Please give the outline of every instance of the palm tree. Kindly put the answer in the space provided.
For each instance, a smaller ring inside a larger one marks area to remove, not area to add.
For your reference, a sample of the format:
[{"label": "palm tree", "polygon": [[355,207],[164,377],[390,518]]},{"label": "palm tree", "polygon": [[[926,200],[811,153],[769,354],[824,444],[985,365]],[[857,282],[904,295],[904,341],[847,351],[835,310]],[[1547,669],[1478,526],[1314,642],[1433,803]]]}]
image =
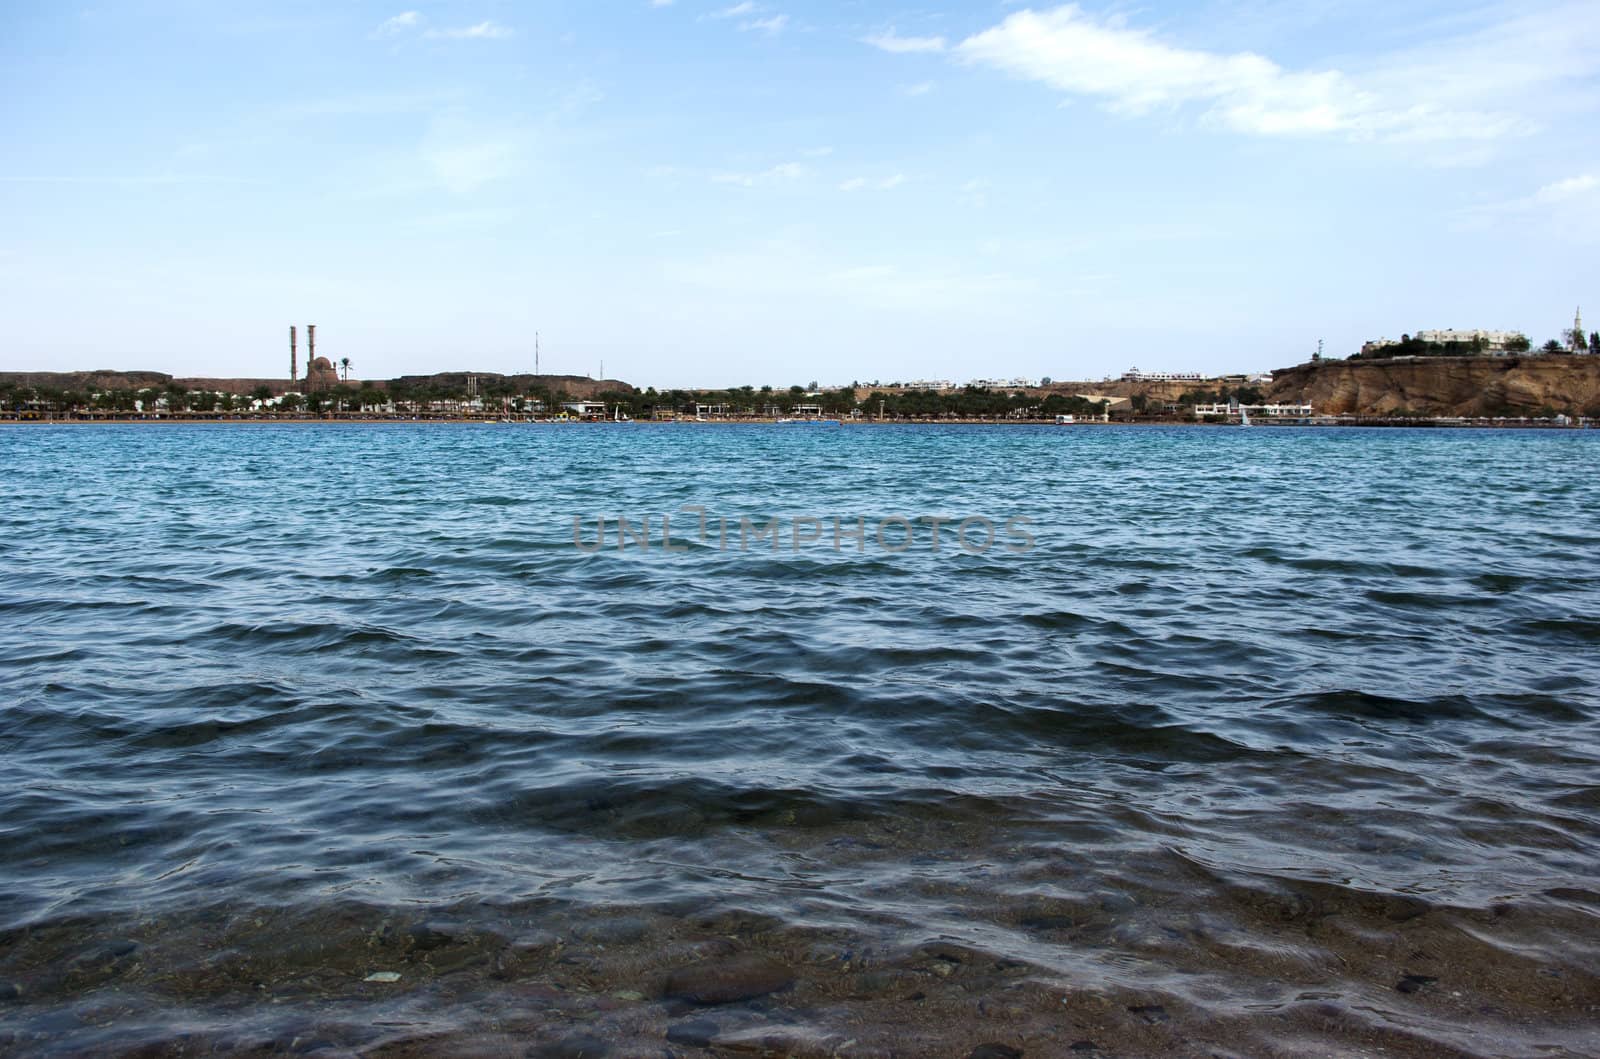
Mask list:
[{"label": "palm tree", "polygon": [[349,357],[342,357],[340,363],[344,381],[348,381],[348,377],[351,364],[351,361]]}]

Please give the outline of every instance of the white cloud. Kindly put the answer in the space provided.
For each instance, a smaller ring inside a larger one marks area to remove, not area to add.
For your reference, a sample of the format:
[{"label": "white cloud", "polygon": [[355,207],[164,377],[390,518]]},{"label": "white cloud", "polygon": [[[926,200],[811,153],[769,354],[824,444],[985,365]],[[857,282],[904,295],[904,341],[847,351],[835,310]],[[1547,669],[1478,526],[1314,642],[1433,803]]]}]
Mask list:
[{"label": "white cloud", "polygon": [[764,171],[756,172],[716,172],[709,177],[715,183],[751,188],[759,186],[771,186],[796,181],[806,174],[805,168],[797,162],[786,162],[774,166]]},{"label": "white cloud", "polygon": [[[1073,4],[1048,11],[1022,11],[961,42],[953,51],[962,63],[986,66],[1074,95],[1101,99],[1109,111],[1129,117],[1191,105],[1202,106],[1201,124],[1260,136],[1338,134],[1353,138],[1491,140],[1522,130],[1524,124],[1501,110],[1474,109],[1486,95],[1448,97],[1430,89],[1426,78],[1392,80],[1383,94],[1336,69],[1292,71],[1252,52],[1221,53],[1180,47],[1157,39],[1153,33],[1089,15]],[[1474,69],[1474,76],[1493,80],[1493,63]]]},{"label": "white cloud", "polygon": [[782,32],[787,26],[789,19],[786,14],[779,14],[766,18],[750,20],[741,23],[739,27],[740,31],[758,31],[770,36],[776,35]]},{"label": "white cloud", "polygon": [[711,13],[707,17],[713,19],[723,19],[734,18],[754,14],[759,10],[756,4],[748,0],[744,1]]},{"label": "white cloud", "polygon": [[900,93],[908,97],[916,97],[928,94],[934,90],[936,84],[930,80],[917,83],[898,86]]},{"label": "white cloud", "polygon": [[374,38],[386,38],[396,36],[419,26],[424,18],[418,11],[406,11],[387,19],[374,30],[370,36]]},{"label": "white cloud", "polygon": [[885,191],[892,190],[906,183],[907,179],[903,174],[896,173],[888,177],[875,180],[859,177],[851,178],[840,183],[839,190],[846,192],[852,192],[862,190],[878,190]]},{"label": "white cloud", "polygon": [[1592,193],[1600,188],[1600,177],[1593,174],[1584,174],[1555,182],[1541,187],[1533,196],[1534,201],[1541,204],[1562,202]]},{"label": "white cloud", "polygon": [[650,6],[657,8],[669,6],[673,3],[673,0],[650,0]]},{"label": "white cloud", "polygon": [[863,42],[887,52],[899,54],[906,53],[936,53],[945,51],[947,46],[945,38],[941,36],[923,37],[902,37],[897,35],[893,28],[887,32],[863,39]]},{"label": "white cloud", "polygon": [[800,152],[807,157],[825,157],[831,155],[834,151],[833,146],[822,146],[808,149]]},{"label": "white cloud", "polygon": [[1524,231],[1531,229],[1544,232],[1548,238],[1565,241],[1590,242],[1600,241],[1600,174],[1590,172],[1548,183],[1529,194],[1514,199],[1479,203],[1461,210],[1456,214],[1454,225],[1460,231],[1484,231],[1506,224]]},{"label": "white cloud", "polygon": [[511,37],[514,31],[489,20],[485,20],[471,26],[429,31],[424,36],[439,39],[502,39]]},{"label": "white cloud", "polygon": [[491,183],[510,177],[522,167],[527,150],[527,134],[516,127],[455,116],[435,120],[418,149],[426,181],[431,185],[457,195],[468,195]]}]

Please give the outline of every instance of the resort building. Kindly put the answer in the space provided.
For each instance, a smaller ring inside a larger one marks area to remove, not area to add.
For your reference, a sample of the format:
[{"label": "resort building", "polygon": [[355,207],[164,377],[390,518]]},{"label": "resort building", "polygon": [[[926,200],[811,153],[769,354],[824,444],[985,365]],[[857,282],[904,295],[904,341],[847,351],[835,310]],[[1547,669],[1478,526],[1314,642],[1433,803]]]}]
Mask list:
[{"label": "resort building", "polygon": [[1262,418],[1299,418],[1308,417],[1313,414],[1311,403],[1293,404],[1277,404],[1243,405],[1231,401],[1226,404],[1208,404],[1195,406],[1194,412],[1197,417],[1239,417],[1242,412]]},{"label": "resort building", "polygon": [[[1417,332],[1409,337],[1414,341],[1431,344],[1446,345],[1466,345],[1481,344],[1483,352],[1498,355],[1521,351],[1527,348],[1527,338],[1522,332],[1478,329],[1432,329]],[[1378,353],[1386,347],[1398,346],[1402,342],[1385,338],[1365,342],[1360,349],[1363,356],[1371,356]]]},{"label": "resort building", "polygon": [[1122,381],[1202,381],[1205,377],[1201,373],[1193,372],[1144,372],[1134,366],[1122,375]]},{"label": "resort building", "polygon": [[1520,333],[1507,331],[1441,329],[1420,331],[1414,337],[1422,342],[1445,344],[1482,342],[1488,352],[1506,353],[1512,343],[1522,337]]}]

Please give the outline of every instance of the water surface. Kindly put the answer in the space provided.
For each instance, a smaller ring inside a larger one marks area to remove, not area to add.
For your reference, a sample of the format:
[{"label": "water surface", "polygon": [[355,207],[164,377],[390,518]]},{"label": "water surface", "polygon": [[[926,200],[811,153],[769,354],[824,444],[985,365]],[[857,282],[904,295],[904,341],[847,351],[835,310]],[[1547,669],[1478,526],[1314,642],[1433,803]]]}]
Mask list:
[{"label": "water surface", "polygon": [[[960,1056],[989,1041],[1030,1055],[1581,1055],[1600,1038],[1600,444],[1593,432],[348,424],[0,429],[0,1049],[23,1054],[744,1054]],[[922,526],[904,552],[879,546],[873,526],[886,517],[1027,518],[1032,548],[971,553]],[[689,505],[715,516],[820,520],[821,541],[701,542]],[[671,976],[696,965],[748,979],[757,957],[783,973],[720,1004],[687,998]],[[652,518],[653,548],[583,552],[600,517]],[[832,518],[867,520],[867,542],[833,547]],[[663,512],[683,552],[658,547]]]}]

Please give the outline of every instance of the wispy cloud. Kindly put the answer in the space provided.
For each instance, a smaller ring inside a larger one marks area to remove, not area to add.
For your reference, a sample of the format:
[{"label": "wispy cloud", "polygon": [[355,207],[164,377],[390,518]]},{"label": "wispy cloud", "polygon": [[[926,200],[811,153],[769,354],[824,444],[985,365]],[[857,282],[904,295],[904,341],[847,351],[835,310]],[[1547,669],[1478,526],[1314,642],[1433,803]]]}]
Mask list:
[{"label": "wispy cloud", "polygon": [[850,192],[865,190],[873,190],[886,191],[895,189],[906,183],[907,179],[903,174],[897,173],[887,177],[878,179],[870,179],[863,177],[856,177],[840,182],[839,191]]},{"label": "wispy cloud", "polygon": [[713,11],[700,16],[700,20],[719,20],[740,19],[738,30],[746,32],[759,32],[771,36],[781,33],[789,24],[789,15],[780,13],[766,14],[768,9],[750,0],[743,1]]},{"label": "wispy cloud", "polygon": [[1582,196],[1587,196],[1600,189],[1600,176],[1593,174],[1584,174],[1551,183],[1540,188],[1532,197],[1536,203],[1553,203],[1562,202]]},{"label": "wispy cloud", "polygon": [[[491,20],[485,20],[472,25],[460,27],[430,28],[422,32],[421,36],[430,39],[478,40],[509,38],[514,35],[514,31]],[[385,20],[369,35],[375,39],[390,39],[421,30],[427,19],[418,11],[406,11]]]},{"label": "wispy cloud", "polygon": [[[1600,64],[1593,55],[1550,39],[1557,31],[1580,37],[1600,26],[1600,19],[1571,7],[1544,16],[1514,19],[1503,26],[1396,57],[1363,74],[1331,69],[1293,70],[1253,52],[1220,52],[1184,47],[1115,19],[1100,19],[1072,4],[1047,11],[1023,10],[957,44],[951,52],[962,63],[992,68],[1079,97],[1099,99],[1109,112],[1130,117],[1197,106],[1202,126],[1255,135],[1337,135],[1352,139],[1491,141],[1533,130],[1534,122],[1511,109],[1512,98],[1531,87],[1548,87],[1553,81],[1592,73]],[[886,50],[914,50],[892,35],[872,41]]]},{"label": "wispy cloud", "polygon": [[374,38],[385,38],[397,36],[420,26],[424,17],[417,11],[407,11],[388,18],[369,34]]},{"label": "wispy cloud", "polygon": [[1530,194],[1510,200],[1478,205],[1469,209],[1467,213],[1485,216],[1490,215],[1521,214],[1593,199],[1600,200],[1600,174],[1586,173],[1545,184]]},{"label": "wispy cloud", "polygon": [[863,38],[863,42],[887,52],[899,54],[908,53],[935,53],[944,52],[947,47],[946,39],[941,36],[917,36],[903,37],[898,35],[893,28],[883,33]]},{"label": "wispy cloud", "polygon": [[750,20],[742,22],[739,27],[741,31],[758,31],[770,36],[780,34],[786,27],[790,17],[785,14],[778,14],[770,17]]},{"label": "wispy cloud", "polygon": [[1514,199],[1481,203],[1463,209],[1456,215],[1455,226],[1458,230],[1481,231],[1493,228],[1504,222],[1523,228],[1531,225],[1548,231],[1551,237],[1582,242],[1600,240],[1600,172],[1587,172],[1545,184],[1528,194]]},{"label": "wispy cloud", "polygon": [[902,95],[913,98],[931,93],[935,87],[935,83],[930,80],[916,83],[899,85],[898,90]]},{"label": "wispy cloud", "polygon": [[467,196],[490,184],[511,177],[523,167],[529,146],[528,132],[514,124],[489,120],[481,121],[457,115],[435,119],[418,149],[424,183],[458,196]]},{"label": "wispy cloud", "polygon": [[440,39],[504,39],[515,35],[513,30],[488,19],[470,26],[426,31],[425,37]]},{"label": "wispy cloud", "polygon": [[806,171],[803,165],[793,162],[785,162],[760,172],[738,172],[722,171],[711,174],[710,179],[714,183],[750,188],[790,183],[803,177]]}]

